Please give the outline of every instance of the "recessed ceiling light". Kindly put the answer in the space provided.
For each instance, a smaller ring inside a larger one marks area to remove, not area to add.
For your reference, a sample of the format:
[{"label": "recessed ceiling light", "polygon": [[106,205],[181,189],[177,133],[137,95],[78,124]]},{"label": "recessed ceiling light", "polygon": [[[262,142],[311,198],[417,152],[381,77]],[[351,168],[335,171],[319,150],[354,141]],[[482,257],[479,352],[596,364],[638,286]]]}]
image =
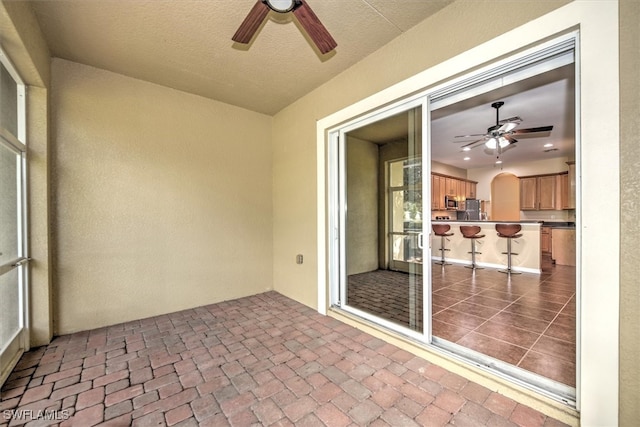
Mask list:
[{"label": "recessed ceiling light", "polygon": [[470,160],[470,157],[464,157],[465,162],[466,161]]},{"label": "recessed ceiling light", "polygon": [[502,160],[498,160],[494,163],[498,164],[502,164]]},{"label": "recessed ceiling light", "polygon": [[544,144],[545,149],[546,148],[551,147],[554,145],[551,143],[548,143]]},{"label": "recessed ceiling light", "polygon": [[472,149],[469,147],[465,147],[464,146],[463,151],[467,152],[465,151],[469,151]]}]

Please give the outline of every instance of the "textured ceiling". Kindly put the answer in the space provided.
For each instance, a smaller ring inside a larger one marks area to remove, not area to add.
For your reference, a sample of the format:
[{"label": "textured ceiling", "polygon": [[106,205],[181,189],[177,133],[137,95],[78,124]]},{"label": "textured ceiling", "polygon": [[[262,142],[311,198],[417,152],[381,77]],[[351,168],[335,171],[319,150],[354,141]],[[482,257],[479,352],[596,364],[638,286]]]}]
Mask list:
[{"label": "textured ceiling", "polygon": [[[339,47],[325,55],[320,54],[292,15],[271,12],[249,45],[234,44],[231,38],[257,0],[38,0],[31,3],[53,56],[88,65],[195,94],[262,113],[272,115],[343,71],[449,4],[453,0],[307,0],[309,4],[337,42]],[[566,85],[567,76],[548,75],[529,87],[519,84],[499,92],[490,92],[432,113],[431,133],[434,160],[466,169],[492,165],[495,156],[479,147],[468,153],[462,153],[453,136],[483,132],[494,123],[496,117],[490,103],[500,99],[507,103],[501,110],[501,117],[521,116],[524,120],[521,127],[554,125],[553,133],[544,137],[523,140],[503,155],[506,161],[538,160],[574,155],[574,125],[571,85]],[[372,125],[367,139],[382,142],[406,135],[406,126],[394,126],[388,119],[378,126]],[[544,143],[553,143],[557,151],[545,152]]]},{"label": "textured ceiling", "polygon": [[257,0],[57,0],[31,2],[53,56],[92,66],[177,89],[263,113],[272,115],[365,57],[453,1],[439,0],[307,0],[310,6],[338,43],[336,50],[323,56],[318,52],[291,14],[270,13],[250,45],[232,43],[231,37]]}]

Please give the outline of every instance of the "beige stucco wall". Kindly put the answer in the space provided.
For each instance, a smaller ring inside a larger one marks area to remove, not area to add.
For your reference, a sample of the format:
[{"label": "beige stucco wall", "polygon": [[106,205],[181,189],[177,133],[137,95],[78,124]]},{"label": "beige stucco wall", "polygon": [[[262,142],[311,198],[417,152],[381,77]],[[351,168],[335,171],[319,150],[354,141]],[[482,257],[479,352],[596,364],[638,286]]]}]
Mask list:
[{"label": "beige stucco wall", "polygon": [[636,426],[640,417],[640,370],[638,363],[640,352],[640,288],[639,284],[640,270],[640,252],[638,248],[637,237],[640,233],[640,223],[638,219],[640,186],[640,113],[640,80],[637,73],[640,68],[640,3],[636,0],[621,0],[620,5],[620,36],[621,132],[620,142],[621,146],[621,206],[620,210],[621,230],[621,261],[620,336],[620,426]]},{"label": "beige stucco wall", "polygon": [[347,275],[372,271],[378,269],[378,218],[378,175],[379,159],[378,146],[370,142],[347,136],[346,147],[347,168],[346,173],[347,186],[346,191],[348,209],[347,214],[347,230],[346,243]]},{"label": "beige stucco wall", "polygon": [[55,244],[55,322],[57,334],[89,329],[263,292],[272,288],[272,233],[270,117],[203,98],[64,60],[54,59],[52,63],[52,139],[54,166]]}]

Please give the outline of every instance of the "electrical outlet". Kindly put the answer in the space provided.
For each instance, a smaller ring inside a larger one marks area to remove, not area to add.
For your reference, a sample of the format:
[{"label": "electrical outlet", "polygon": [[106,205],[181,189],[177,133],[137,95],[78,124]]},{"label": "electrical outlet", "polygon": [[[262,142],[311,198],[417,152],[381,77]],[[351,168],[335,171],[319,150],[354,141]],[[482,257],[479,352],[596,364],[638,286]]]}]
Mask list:
[{"label": "electrical outlet", "polygon": [[296,263],[299,264],[303,264],[303,256],[302,254],[298,254],[296,257]]}]

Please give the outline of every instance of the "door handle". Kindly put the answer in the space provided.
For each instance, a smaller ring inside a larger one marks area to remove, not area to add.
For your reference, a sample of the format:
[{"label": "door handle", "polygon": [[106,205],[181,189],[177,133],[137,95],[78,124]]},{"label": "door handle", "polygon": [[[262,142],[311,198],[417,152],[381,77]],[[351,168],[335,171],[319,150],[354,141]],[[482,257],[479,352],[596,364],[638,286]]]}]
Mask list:
[{"label": "door handle", "polygon": [[22,265],[32,260],[30,259],[32,258],[23,258],[11,265],[11,267],[17,267]]},{"label": "door handle", "polygon": [[418,247],[419,249],[423,249],[423,233],[421,232],[422,233],[418,233]]}]

